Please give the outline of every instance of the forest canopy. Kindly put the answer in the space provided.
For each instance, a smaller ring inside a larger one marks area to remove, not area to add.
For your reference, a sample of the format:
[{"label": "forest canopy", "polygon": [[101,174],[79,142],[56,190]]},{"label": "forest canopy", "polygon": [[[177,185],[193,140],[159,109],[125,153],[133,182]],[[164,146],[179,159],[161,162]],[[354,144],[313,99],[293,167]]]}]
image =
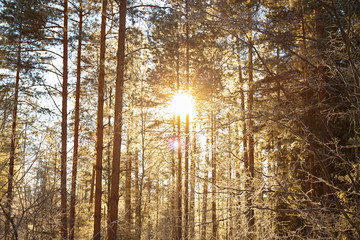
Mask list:
[{"label": "forest canopy", "polygon": [[360,3],[355,0],[217,0],[207,1],[185,0],[100,0],[0,0],[0,239],[192,239],[206,240],[231,239],[360,239]]}]

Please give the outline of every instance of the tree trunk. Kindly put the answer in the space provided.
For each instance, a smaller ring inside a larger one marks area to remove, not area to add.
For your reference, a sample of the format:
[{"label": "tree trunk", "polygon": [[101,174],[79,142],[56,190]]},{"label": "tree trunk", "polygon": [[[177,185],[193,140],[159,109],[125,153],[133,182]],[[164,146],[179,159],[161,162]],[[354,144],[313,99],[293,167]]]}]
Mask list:
[{"label": "tree trunk", "polygon": [[210,159],[209,158],[209,139],[207,139],[206,142],[206,148],[205,167],[204,179],[203,190],[202,217],[201,223],[202,223],[200,239],[202,240],[206,240],[207,220],[207,208],[208,188],[208,181],[209,169],[208,171]]},{"label": "tree trunk", "polygon": [[[190,168],[190,192],[189,211],[189,239],[194,239],[195,237],[195,182],[195,166],[195,161],[197,154],[197,144],[196,139],[194,136],[192,140],[193,144],[192,151],[192,156]],[[195,124],[192,126],[196,126]]]},{"label": "tree trunk", "polygon": [[[231,130],[232,132],[231,125],[230,113],[231,111],[231,105],[229,106],[228,121],[228,183],[232,185],[232,170],[233,172],[232,165],[233,161],[232,160],[232,139]],[[233,210],[232,193],[227,200],[227,204],[228,212],[227,217],[229,220],[225,223],[227,223],[227,227],[226,231],[227,237],[226,239],[233,239],[232,234],[233,236]]]},{"label": "tree trunk", "polygon": [[[186,115],[185,130],[185,150],[184,148],[185,159],[184,188],[184,225],[184,238],[185,240],[189,239],[189,234],[188,236],[189,230],[189,146],[190,142],[189,127],[190,126],[189,119],[189,111]],[[186,72],[186,92],[190,95],[189,89],[190,91],[190,79],[189,66],[190,62],[189,47],[189,24],[188,20],[189,8],[188,1],[186,0],[185,3],[185,12],[186,10],[185,17],[186,17],[185,24],[185,42]]]},{"label": "tree trunk", "polygon": [[139,189],[139,168],[138,155],[138,151],[136,150],[134,158],[134,174],[135,180],[134,178],[135,190],[135,221],[136,231],[134,232],[138,232],[137,229],[137,228],[139,225],[139,196],[140,198]]},{"label": "tree trunk", "polygon": [[253,92],[252,88],[253,80],[253,59],[252,41],[250,37],[249,44],[249,70],[248,68],[249,74],[249,82],[248,103],[248,113],[249,133],[248,138],[249,143],[248,162],[248,187],[250,191],[250,194],[247,194],[247,203],[248,211],[246,215],[248,223],[248,239],[254,239],[254,233],[253,235],[255,222],[254,217],[254,210],[252,207],[253,201],[252,201],[254,193],[253,183],[254,173],[254,138],[252,114],[253,100]]},{"label": "tree trunk", "polygon": [[[113,133],[112,132],[111,118],[111,114],[108,114],[108,128],[107,137],[108,141],[107,148],[107,156],[106,160],[107,168],[106,166],[107,186],[107,210],[106,215],[107,213],[106,221],[107,219],[107,224],[109,224],[109,211],[110,197],[110,193],[111,187],[110,189],[111,175],[111,157],[112,159],[111,150],[112,142],[111,137]],[[112,107],[112,87],[109,87],[108,94],[108,109],[111,109]]]},{"label": "tree trunk", "polygon": [[[237,58],[238,72],[238,76],[240,88],[241,111],[242,127],[242,139],[243,153],[243,157],[244,167],[247,172],[248,166],[248,152],[247,131],[246,116],[245,95],[244,82],[242,74],[242,69],[240,55],[240,45],[238,37],[237,40]],[[240,216],[241,216],[240,212],[238,212],[237,223],[237,229],[241,229],[241,225],[242,221]],[[240,178],[240,163],[236,172],[236,178],[238,179],[239,183],[241,183]],[[237,205],[238,209],[240,209],[241,203],[241,197],[238,197]],[[240,188],[241,190],[241,186],[239,186]],[[240,149],[240,145],[239,148],[237,149]]]},{"label": "tree trunk", "polygon": [[109,218],[110,222],[108,230],[108,239],[116,239],[117,232],[118,218],[119,185],[120,163],[121,153],[122,131],[122,119],[123,97],[124,74],[125,60],[125,41],[126,19],[126,8],[127,0],[120,0],[120,20],[118,36],[117,68],[116,84],[115,103],[114,131],[113,158],[112,164],[111,185],[109,212]]},{"label": "tree trunk", "polygon": [[[172,153],[172,161],[171,174],[172,178],[171,181],[172,185],[171,200],[171,222],[172,226],[171,235],[171,239],[176,239],[176,230],[177,232],[176,223],[176,215],[177,211],[176,198],[176,165],[175,154],[177,150],[175,147],[176,145],[174,145],[174,148],[173,152]],[[172,141],[174,141],[174,144],[175,144],[175,141],[177,141],[176,132],[176,117],[174,113],[173,118],[173,137]]]},{"label": "tree trunk", "polygon": [[70,218],[69,231],[70,229],[69,239],[72,240],[74,239],[75,223],[75,214],[76,192],[77,171],[78,153],[78,144],[79,128],[80,100],[80,96],[81,66],[81,59],[82,35],[83,13],[82,4],[82,0],[80,0],[79,31],[79,36],[77,54],[77,75],[76,90],[75,113],[74,139],[73,159],[72,174],[71,192],[70,207]]},{"label": "tree trunk", "polygon": [[68,81],[68,0],[64,0],[64,13],[63,46],[63,75],[62,98],[62,118],[61,149],[61,239],[68,239],[67,220],[67,178],[66,180],[67,174],[67,141],[67,103],[68,93],[67,89]]},{"label": "tree trunk", "polygon": [[138,240],[141,240],[142,236],[142,202],[143,188],[145,173],[145,146],[146,130],[145,132],[146,126],[145,120],[144,105],[144,97],[143,95],[144,87],[143,85],[144,81],[142,78],[141,83],[141,101],[140,105],[141,119],[141,171],[140,184],[139,181],[137,185],[138,187],[138,197],[137,212],[138,218],[137,216],[138,221],[137,225],[138,227],[137,231],[138,235]]},{"label": "tree trunk", "polygon": [[[212,240],[216,240],[217,238],[218,231],[217,212],[217,204],[216,193],[217,163],[216,157],[215,134],[215,115],[213,110],[212,108],[211,115],[211,155],[212,175],[211,181],[212,199]],[[212,97],[212,102],[213,100],[213,95]],[[214,106],[213,103],[212,106]]]},{"label": "tree trunk", "polygon": [[[178,240],[182,239],[182,164],[181,159],[182,155],[181,150],[182,150],[181,145],[181,126],[180,115],[177,115],[177,132],[178,150],[177,148],[178,158],[177,179],[177,208],[176,225],[177,229],[176,234],[176,238],[174,239]],[[180,88],[180,56],[179,49],[177,49],[176,69],[177,81],[177,91],[179,94]],[[179,37],[178,40],[179,42]]]},{"label": "tree trunk", "polygon": [[131,218],[132,214],[131,205],[131,184],[132,164],[132,155],[130,150],[130,146],[131,140],[128,139],[127,143],[127,154],[126,165],[125,184],[125,217],[127,234],[130,234],[131,232]]},{"label": "tree trunk", "polygon": [[[12,118],[11,141],[10,146],[9,169],[8,178],[7,201],[7,215],[5,223],[5,238],[9,237],[8,236],[8,232],[10,227],[10,223],[12,220],[12,210],[13,192],[14,170],[16,145],[17,133],[17,118],[19,90],[20,79],[21,61],[21,48],[22,50],[21,42],[22,40],[21,31],[20,31],[19,40],[18,39],[17,60],[16,66],[15,87]],[[22,28],[20,23],[20,29]],[[17,233],[17,231],[14,232]]]},{"label": "tree trunk", "polygon": [[176,239],[178,240],[182,239],[182,171],[181,152],[181,140],[180,135],[181,137],[181,131],[180,126],[181,128],[180,119],[180,115],[178,115],[177,118],[177,123],[178,133],[177,140],[179,144],[178,151],[178,158],[177,177],[177,220],[176,224],[177,228],[177,235]]},{"label": "tree trunk", "polygon": [[90,195],[89,204],[91,208],[92,202],[93,204],[94,192],[94,186],[95,180],[96,170],[94,165],[93,164],[92,177],[90,187]]},{"label": "tree trunk", "polygon": [[160,189],[160,181],[159,176],[156,180],[156,197],[155,195],[156,201],[156,215],[155,232],[155,237],[154,235],[155,240],[158,240],[159,238],[159,207],[161,203],[161,198],[158,196],[161,196]]},{"label": "tree trunk", "polygon": [[94,214],[94,231],[93,236],[95,240],[101,240],[100,230],[101,232],[101,209],[102,187],[102,168],[103,146],[103,118],[104,96],[105,60],[106,26],[106,18],[107,0],[103,0],[102,5],[101,35],[100,38],[100,62],[99,66],[98,87],[98,100],[97,123],[97,132],[96,155],[96,167],[95,165],[96,173],[96,182]]}]

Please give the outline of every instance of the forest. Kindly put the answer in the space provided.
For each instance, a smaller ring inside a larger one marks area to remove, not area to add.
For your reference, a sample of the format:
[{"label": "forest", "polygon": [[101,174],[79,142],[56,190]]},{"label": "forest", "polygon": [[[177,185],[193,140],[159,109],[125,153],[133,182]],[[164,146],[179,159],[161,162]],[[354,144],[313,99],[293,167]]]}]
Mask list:
[{"label": "forest", "polygon": [[44,239],[205,240],[338,239],[343,240],[360,239],[360,2],[356,0],[120,0],[0,0],[0,239]]}]

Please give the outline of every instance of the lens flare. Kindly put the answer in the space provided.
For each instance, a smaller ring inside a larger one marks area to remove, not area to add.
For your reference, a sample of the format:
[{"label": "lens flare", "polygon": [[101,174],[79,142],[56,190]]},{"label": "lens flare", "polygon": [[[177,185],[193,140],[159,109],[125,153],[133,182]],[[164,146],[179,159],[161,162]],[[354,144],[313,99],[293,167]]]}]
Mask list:
[{"label": "lens flare", "polygon": [[169,147],[174,151],[179,151],[181,145],[179,137],[176,136],[174,137],[169,138],[168,143]]}]

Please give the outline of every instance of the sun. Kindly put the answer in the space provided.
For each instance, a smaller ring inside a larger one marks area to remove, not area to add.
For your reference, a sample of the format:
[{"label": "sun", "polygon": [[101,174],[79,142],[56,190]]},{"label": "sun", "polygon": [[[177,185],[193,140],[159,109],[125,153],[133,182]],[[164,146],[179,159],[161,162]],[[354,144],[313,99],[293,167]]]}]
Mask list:
[{"label": "sun", "polygon": [[177,115],[180,115],[181,118],[185,118],[187,114],[188,114],[193,117],[195,112],[195,107],[194,100],[190,94],[186,93],[179,93],[174,96],[171,103],[170,108],[173,113]]}]

